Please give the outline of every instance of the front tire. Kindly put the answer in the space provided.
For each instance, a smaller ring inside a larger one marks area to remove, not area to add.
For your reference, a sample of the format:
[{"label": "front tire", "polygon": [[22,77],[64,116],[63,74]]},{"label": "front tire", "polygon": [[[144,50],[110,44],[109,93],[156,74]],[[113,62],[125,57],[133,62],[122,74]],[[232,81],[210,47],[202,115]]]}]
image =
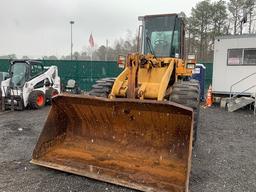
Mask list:
[{"label": "front tire", "polygon": [[184,105],[193,109],[194,115],[193,134],[193,145],[195,145],[195,144],[198,139],[198,124],[199,120],[200,100],[200,86],[198,81],[196,80],[191,80],[193,81],[188,81],[178,82],[173,85],[173,89],[169,99],[170,101],[178,103]]},{"label": "front tire", "polygon": [[45,96],[46,98],[46,104],[51,105],[52,103],[52,97],[53,97],[59,94],[58,91],[58,90],[51,88],[49,88],[46,92]]},{"label": "front tire", "polygon": [[46,98],[45,99],[45,94],[41,91],[32,91],[29,96],[28,101],[29,106],[33,109],[39,109],[45,106]]}]

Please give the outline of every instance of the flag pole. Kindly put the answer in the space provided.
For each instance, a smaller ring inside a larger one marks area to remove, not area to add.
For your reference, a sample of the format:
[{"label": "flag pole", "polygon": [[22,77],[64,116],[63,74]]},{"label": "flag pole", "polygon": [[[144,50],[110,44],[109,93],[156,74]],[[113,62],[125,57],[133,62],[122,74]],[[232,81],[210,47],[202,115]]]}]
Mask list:
[{"label": "flag pole", "polygon": [[93,47],[91,47],[91,60],[92,62],[93,52]]},{"label": "flag pole", "polygon": [[91,52],[91,56],[90,69],[91,83],[93,81],[92,76],[92,64],[93,54],[94,42],[93,37],[91,32],[89,39],[90,46],[91,50],[90,48]]}]

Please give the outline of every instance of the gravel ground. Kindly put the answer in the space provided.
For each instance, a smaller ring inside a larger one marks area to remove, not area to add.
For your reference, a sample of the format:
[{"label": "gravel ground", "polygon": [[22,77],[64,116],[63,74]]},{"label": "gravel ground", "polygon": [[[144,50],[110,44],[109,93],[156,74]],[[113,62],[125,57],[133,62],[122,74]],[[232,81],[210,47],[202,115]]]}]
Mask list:
[{"label": "gravel ground", "polygon": [[[192,192],[251,192],[256,191],[256,120],[251,111],[242,110],[234,113],[229,113],[217,107],[205,109],[201,108],[200,133],[200,140],[197,144],[193,152],[192,170],[190,180],[190,188]],[[106,191],[117,192],[135,192],[132,190],[74,175],[30,164],[31,154],[39,134],[46,118],[49,108],[48,107],[38,111],[29,111],[0,113],[0,191],[3,192],[43,192],[47,191],[54,192],[73,192],[77,191],[96,192],[102,192]]]}]

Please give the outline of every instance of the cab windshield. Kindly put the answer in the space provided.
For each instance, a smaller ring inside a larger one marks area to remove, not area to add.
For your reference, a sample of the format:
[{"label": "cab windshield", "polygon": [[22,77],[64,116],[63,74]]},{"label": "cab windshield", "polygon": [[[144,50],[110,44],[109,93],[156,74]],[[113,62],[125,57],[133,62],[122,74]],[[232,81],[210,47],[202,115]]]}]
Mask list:
[{"label": "cab windshield", "polygon": [[16,62],[13,64],[12,65],[10,70],[11,74],[11,83],[14,87],[18,87],[23,86],[26,81],[29,77],[29,65],[27,63],[23,62]]},{"label": "cab windshield", "polygon": [[161,16],[145,17],[145,21],[144,38],[145,39],[144,46],[144,54],[151,53],[153,54],[157,57],[171,57],[169,56],[175,57],[175,54],[180,52],[180,41],[179,43],[180,35],[180,26],[179,19],[177,19],[175,15],[171,15],[169,16]]}]

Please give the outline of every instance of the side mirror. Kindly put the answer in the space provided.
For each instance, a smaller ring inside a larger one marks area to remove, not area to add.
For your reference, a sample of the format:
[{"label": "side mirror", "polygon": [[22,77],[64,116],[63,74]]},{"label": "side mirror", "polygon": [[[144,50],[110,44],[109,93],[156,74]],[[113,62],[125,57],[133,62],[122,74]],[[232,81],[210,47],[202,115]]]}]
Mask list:
[{"label": "side mirror", "polygon": [[120,68],[125,68],[126,60],[126,56],[122,55],[119,55],[118,57],[118,61],[117,61],[119,69]]},{"label": "side mirror", "polygon": [[196,58],[197,57],[193,54],[189,54],[187,57],[188,60],[195,60]]}]

